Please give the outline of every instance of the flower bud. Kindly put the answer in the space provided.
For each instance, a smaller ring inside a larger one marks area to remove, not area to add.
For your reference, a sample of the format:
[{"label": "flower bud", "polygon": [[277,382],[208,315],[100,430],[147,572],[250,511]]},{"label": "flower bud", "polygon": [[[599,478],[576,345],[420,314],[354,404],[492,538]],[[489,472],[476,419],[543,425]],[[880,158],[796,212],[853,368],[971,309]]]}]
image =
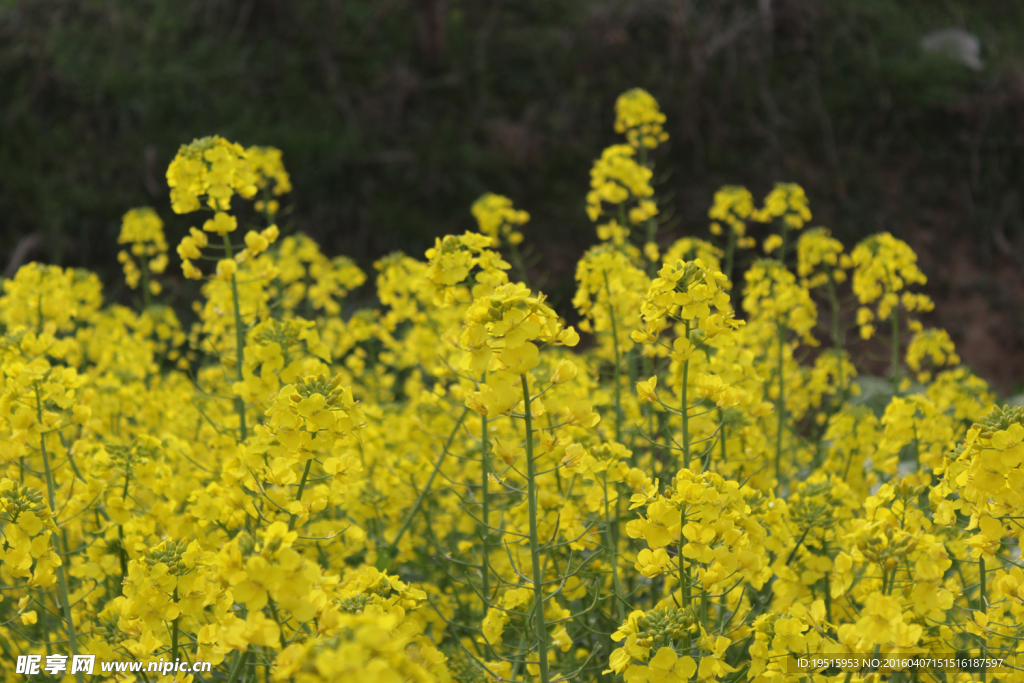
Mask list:
[{"label": "flower bud", "polygon": [[225,259],[218,261],[216,273],[218,278],[226,281],[230,281],[232,277],[237,271],[237,263],[232,259]]},{"label": "flower bud", "polygon": [[565,454],[561,462],[562,465],[568,468],[573,468],[579,466],[586,452],[582,445],[574,442],[565,449]]},{"label": "flower bud", "polygon": [[559,361],[559,363],[551,379],[552,383],[556,384],[561,384],[571,380],[577,376],[577,367],[572,361],[566,360]]}]

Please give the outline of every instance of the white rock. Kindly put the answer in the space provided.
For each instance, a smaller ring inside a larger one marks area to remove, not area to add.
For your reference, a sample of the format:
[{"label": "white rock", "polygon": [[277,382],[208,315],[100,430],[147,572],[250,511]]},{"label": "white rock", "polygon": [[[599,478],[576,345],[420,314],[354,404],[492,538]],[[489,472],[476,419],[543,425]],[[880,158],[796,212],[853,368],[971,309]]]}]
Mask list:
[{"label": "white rock", "polygon": [[958,62],[972,70],[983,70],[983,63],[980,58],[981,46],[981,40],[975,35],[960,28],[948,28],[930,32],[924,35],[921,40],[921,47],[926,52],[943,56]]}]

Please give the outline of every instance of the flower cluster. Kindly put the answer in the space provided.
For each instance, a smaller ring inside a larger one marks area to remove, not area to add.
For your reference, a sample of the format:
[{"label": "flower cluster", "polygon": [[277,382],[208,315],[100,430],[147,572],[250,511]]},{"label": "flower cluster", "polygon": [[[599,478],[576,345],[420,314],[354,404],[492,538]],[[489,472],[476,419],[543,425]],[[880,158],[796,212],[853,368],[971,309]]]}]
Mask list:
[{"label": "flower cluster", "polygon": [[147,297],[159,295],[162,289],[161,284],[150,276],[163,273],[168,264],[167,247],[163,230],[163,223],[158,214],[149,206],[130,210],[124,215],[118,242],[122,244],[130,244],[130,251],[121,250],[118,254],[118,259],[122,264],[126,282],[130,288],[136,289],[142,278]]},{"label": "flower cluster", "polygon": [[[762,208],[754,211],[751,215],[754,220],[765,223],[780,219],[788,229],[800,229],[812,218],[807,197],[804,191],[800,186],[793,183],[778,183],[766,197]],[[766,247],[767,252],[771,250]]]},{"label": "flower cluster", "polygon": [[[595,165],[587,205],[602,238],[577,263],[573,328],[543,293],[509,277],[527,216],[504,197],[485,195],[471,208],[481,231],[442,236],[422,255],[390,253],[365,274],[350,258],[326,256],[312,239],[275,222],[290,182],[279,151],[206,138],[183,147],[168,170],[172,211],[209,213],[177,241],[184,275],[201,280],[188,328],[160,298],[167,246],[156,210],[136,208],[123,217],[125,279],[144,294],[137,307],[104,303],[99,278],[83,271],[31,263],[3,282],[0,309],[0,648],[7,656],[90,653],[102,659],[210,660],[215,680],[314,683],[337,681],[445,683],[616,681],[631,683],[868,683],[885,673],[799,666],[808,655],[968,652],[1012,663],[983,673],[945,672],[948,680],[1022,681],[1013,659],[1024,642],[1024,579],[1018,551],[1024,514],[1024,409],[994,402],[988,386],[961,364],[951,336],[916,319],[932,302],[911,287],[925,282],[910,246],[884,233],[847,249],[824,228],[810,228],[808,198],[796,184],[778,184],[759,206],[743,187],[724,187],[712,200],[710,235],[673,235],[659,218],[648,155],[664,138],[664,117],[649,94],[634,89],[618,100],[616,128],[629,142],[607,148]],[[771,258],[751,258],[750,222],[778,226],[763,244]],[[854,318],[869,339],[878,320],[889,323],[887,339],[845,343]],[[888,350],[888,377],[876,377],[880,349]],[[21,680],[10,666],[0,680]]]},{"label": "flower cluster", "polygon": [[196,139],[188,145],[182,146],[168,168],[167,179],[171,192],[171,205],[175,213],[188,213],[198,210],[204,202],[208,207],[219,212],[231,210],[231,198],[236,194],[243,198],[250,198],[257,194],[260,177],[253,167],[245,150],[236,143],[232,143],[218,136]]},{"label": "flower cluster", "polygon": [[726,186],[721,188],[714,194],[712,206],[708,213],[708,217],[712,220],[710,227],[711,234],[717,236],[723,234],[723,223],[737,239],[737,247],[752,248],[756,242],[746,234],[747,222],[753,218],[755,209],[753,196],[746,188],[739,186]]},{"label": "flower cluster", "polygon": [[[856,311],[861,335],[865,339],[872,337],[875,331],[874,321],[891,321],[896,325],[898,310],[928,312],[935,306],[927,295],[908,291],[908,287],[915,284],[924,285],[928,280],[916,265],[916,256],[910,246],[888,233],[881,233],[862,242],[850,255],[854,265],[853,290],[862,306]],[[874,303],[874,308],[866,305]]]},{"label": "flower cluster", "polygon": [[615,133],[624,134],[632,147],[654,149],[661,143],[667,141],[669,136],[663,128],[666,118],[655,99],[643,89],[635,88],[624,93],[617,98],[615,105],[616,118],[615,125]]},{"label": "flower cluster", "polygon": [[515,209],[509,198],[491,193],[487,193],[477,199],[471,207],[471,211],[478,224],[481,233],[488,235],[492,238],[492,245],[498,247],[503,240],[515,246],[523,241],[523,234],[516,229],[529,221],[529,214],[524,211]]},{"label": "flower cluster", "polygon": [[613,145],[604,150],[600,159],[596,161],[591,171],[591,189],[587,196],[587,213],[591,220],[595,221],[606,212],[604,204],[619,207],[619,222],[611,221],[615,225],[606,229],[609,234],[615,234],[616,230],[626,230],[626,203],[632,201],[636,204],[628,210],[628,224],[641,224],[658,212],[654,203],[650,198],[654,192],[650,184],[653,172],[636,161],[634,148],[629,145]]}]

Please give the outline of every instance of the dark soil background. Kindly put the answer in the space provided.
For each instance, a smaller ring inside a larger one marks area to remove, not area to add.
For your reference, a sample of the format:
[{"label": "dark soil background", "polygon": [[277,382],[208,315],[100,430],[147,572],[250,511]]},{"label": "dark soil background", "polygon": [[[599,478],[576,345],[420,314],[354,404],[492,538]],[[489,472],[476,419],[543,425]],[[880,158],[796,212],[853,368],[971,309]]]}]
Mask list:
[{"label": "dark soil background", "polygon": [[[848,245],[873,232],[888,230],[917,248],[938,308],[928,322],[948,328],[966,362],[1004,394],[1017,393],[1024,379],[1024,158],[1024,3],[997,0],[298,0],[0,0],[0,266],[7,274],[32,259],[97,270],[114,300],[130,301],[115,258],[120,216],[131,206],[154,205],[164,218],[172,246],[193,221],[170,213],[164,170],[180,144],[214,132],[239,142],[281,147],[295,186],[282,227],[315,236],[327,254],[349,254],[366,267],[381,255],[397,249],[419,256],[436,235],[473,227],[468,205],[485,190],[508,195],[534,216],[526,231],[535,265],[531,275],[567,314],[575,260],[595,239],[582,207],[591,161],[612,141],[613,104],[618,93],[639,85],[662,103],[672,140],[657,157],[660,200],[673,214],[662,238],[707,234],[706,212],[718,185],[746,184],[759,198],[778,180],[805,186],[818,224],[828,225]],[[949,27],[967,31],[980,41],[980,64],[922,49],[924,36]],[[187,285],[171,283],[168,291],[184,299]]]}]

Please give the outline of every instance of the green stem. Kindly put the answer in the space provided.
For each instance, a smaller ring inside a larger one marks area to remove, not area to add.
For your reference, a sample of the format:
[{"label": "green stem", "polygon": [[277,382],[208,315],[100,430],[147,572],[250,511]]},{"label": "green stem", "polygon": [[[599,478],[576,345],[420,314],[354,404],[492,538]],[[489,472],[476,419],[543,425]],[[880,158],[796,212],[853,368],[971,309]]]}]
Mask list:
[{"label": "green stem", "polygon": [[[312,320],[315,316],[315,310],[311,299],[309,293],[312,282],[310,270],[310,264],[307,263],[303,265],[304,269],[304,291],[303,289],[305,315],[308,320]],[[284,366],[287,367],[287,362]]]},{"label": "green stem", "polygon": [[[688,379],[689,361],[685,360],[683,364],[680,392],[681,400],[682,440],[683,458],[683,469],[689,469],[690,461],[690,451],[688,413]],[[688,608],[690,604],[689,583],[689,572],[685,565],[683,550],[685,539],[682,530],[686,523],[685,509],[681,507],[680,535],[678,556],[680,589],[683,606]],[[685,333],[689,341],[690,321],[686,320],[685,325]]]},{"label": "green stem", "polygon": [[[622,594],[618,570],[618,526],[619,512],[617,488],[614,517],[609,502],[609,489],[606,471],[604,478],[605,517],[612,572],[613,594],[613,608],[611,613],[616,622],[621,621],[620,602]],[[615,408],[615,442],[621,444],[621,428],[623,414],[621,392],[621,354],[618,339],[616,318],[611,296],[608,273],[604,270],[604,280],[612,335],[615,365],[613,369]]]},{"label": "green stem", "polygon": [[840,316],[840,305],[835,281],[831,270],[828,270],[828,289],[832,318],[832,329],[831,334],[836,355],[838,392],[835,408],[837,411],[846,393],[845,380],[843,370],[842,350],[844,342]]},{"label": "green stem", "polygon": [[848,475],[852,464],[853,456],[853,449],[851,448],[847,455],[846,462],[843,473],[842,478],[844,482],[847,482]]},{"label": "green stem", "polygon": [[[180,615],[173,620],[172,627],[171,660],[173,661],[177,660],[178,656],[179,624]],[[176,586],[173,593],[173,599],[175,603],[178,601],[178,591]]]},{"label": "green stem", "polygon": [[781,465],[781,460],[783,445],[783,436],[785,425],[785,384],[784,361],[785,327],[780,317],[777,321],[778,335],[778,394],[777,407],[778,419],[776,445],[775,470],[776,478],[776,494],[780,496],[783,480]]},{"label": "green stem", "polygon": [[[825,616],[826,622],[830,624],[832,620],[831,589],[830,584],[829,573],[826,571],[825,580],[825,595],[824,599],[825,607]],[[828,551],[827,538],[823,538],[822,545],[823,555],[831,561]],[[826,626],[825,630],[828,634],[828,629]]]},{"label": "green stem", "polygon": [[[690,461],[690,451],[688,413],[688,379],[689,361],[685,360],[683,364],[680,394],[681,398],[682,437],[683,459],[683,469],[689,469]],[[685,507],[681,507],[680,512],[681,516],[680,527],[679,554],[678,553],[680,590],[684,607],[689,607],[690,602],[689,570],[685,565],[683,550],[685,539],[682,530],[686,523]],[[689,340],[690,323],[688,319],[684,324],[686,339]]]},{"label": "green stem", "polygon": [[892,330],[892,357],[891,361],[892,371],[892,379],[894,388],[898,388],[900,369],[900,361],[899,363],[900,350],[898,309],[894,308],[890,317]]},{"label": "green stem", "polygon": [[[123,525],[118,525],[120,563],[122,574],[122,584],[127,578],[127,567],[128,559],[124,541]],[[125,467],[125,478],[122,493],[122,502],[126,501],[129,488],[131,469],[131,451],[126,452]]]},{"label": "green stem", "polygon": [[780,251],[779,259],[782,264],[783,268],[786,268],[786,255],[788,243],[788,224],[784,221],[783,221],[781,234],[782,240]]},{"label": "green stem", "polygon": [[[231,275],[231,286],[233,301],[236,338],[236,357],[237,379],[240,382],[244,381],[243,369],[244,361],[245,334],[240,307],[240,301],[236,274]],[[239,441],[244,442],[247,438],[245,403],[243,398],[238,395],[235,399],[236,411],[239,417]],[[233,257],[232,245],[229,234],[225,233],[223,237],[226,254],[229,259]]]},{"label": "green stem", "polygon": [[680,509],[680,535],[678,555],[680,591],[682,600],[682,606],[686,608],[690,607],[690,583],[689,579],[690,575],[689,568],[685,566],[683,551],[685,543],[685,537],[682,530],[686,523],[686,519],[685,502]]},{"label": "green stem", "polygon": [[[778,415],[778,423],[775,465],[777,495],[781,495],[782,480],[781,461],[783,434],[785,423],[784,367],[784,353],[785,327],[780,317],[777,321],[778,331],[778,356],[779,394],[777,407]],[[779,258],[783,268],[786,269],[786,256],[788,233],[788,226],[783,220],[782,233],[782,243]]]},{"label": "green stem", "polygon": [[[62,559],[62,563],[56,567],[59,593],[64,613],[69,644],[72,656],[78,655],[78,646],[72,611],[64,568],[63,560],[67,557],[64,553],[59,533],[52,533],[52,541],[58,554]],[[47,486],[48,500],[51,517],[55,512],[55,488],[45,442],[45,435],[40,434],[40,445],[44,466],[44,475]],[[35,386],[35,393],[38,423],[41,431],[43,427],[43,417],[42,404],[38,385]],[[83,683],[83,672],[76,672],[76,679],[79,683]],[[52,518],[55,525],[56,519]]]},{"label": "green stem", "polygon": [[732,280],[734,267],[734,261],[737,238],[734,230],[731,228],[727,228],[729,235],[727,242],[726,255],[726,264],[725,274],[727,277],[730,284],[732,284]]},{"label": "green stem", "polygon": [[[979,557],[979,609],[987,612],[988,605],[987,601],[986,578],[986,567],[983,555]],[[983,660],[986,656],[986,640],[983,636],[979,638],[981,646],[980,656]],[[987,671],[983,663],[980,673],[982,682],[986,681],[987,677]]]},{"label": "green stem", "polygon": [[[983,554],[978,560],[978,609],[988,613],[988,596],[985,587],[985,557]],[[984,636],[978,638],[981,645],[981,650],[979,653],[983,661],[986,655],[986,644]],[[982,683],[988,678],[988,672],[983,664],[980,672]]]},{"label": "green stem", "polygon": [[[657,475],[657,466],[660,448],[658,441],[661,432],[655,430],[655,413],[652,402],[643,402],[642,407],[646,414],[648,434],[649,438],[649,453],[650,459],[649,468],[653,475]],[[633,353],[639,355],[641,370],[644,379],[649,378],[653,373],[653,366],[650,358],[641,352],[638,345],[634,347]],[[633,465],[638,466],[637,456],[634,455]]]},{"label": "green stem", "polygon": [[657,462],[660,467],[655,469],[652,461],[652,470],[657,472],[663,478],[667,477],[674,459],[671,448],[668,446],[661,447],[661,443],[657,443],[657,438],[670,432],[669,415],[667,411],[658,411],[656,414],[657,421],[656,444],[659,447],[657,453]]},{"label": "green stem", "polygon": [[[626,216],[625,203],[623,202],[618,205],[619,223],[621,227],[627,230],[629,229],[628,221]],[[624,246],[619,249],[622,253],[627,253]]]},{"label": "green stem", "polygon": [[526,269],[517,245],[509,242],[510,252],[513,264],[522,282],[528,286],[529,286]]},{"label": "green stem", "polygon": [[398,543],[410,526],[413,519],[422,506],[423,502],[433,483],[449,451],[451,445],[470,408],[465,408],[459,418],[448,437],[442,452],[437,461],[432,472],[423,489],[419,494],[412,508],[406,517],[401,527],[393,540],[386,549],[386,558],[378,558],[378,564],[383,559],[386,563],[384,567],[378,566],[381,570],[386,569],[397,550]]},{"label": "green stem", "polygon": [[[488,456],[488,419],[485,413],[481,419],[481,487],[483,528],[481,541],[482,545],[481,553],[482,591],[485,600],[490,600],[489,571],[489,546],[490,524],[489,514],[490,510],[489,479],[490,470]],[[486,372],[481,376],[481,383],[486,381]]]},{"label": "green stem", "polygon": [[986,580],[986,565],[983,557],[979,557],[979,610],[987,610],[988,605],[987,601]]},{"label": "green stem", "polygon": [[529,540],[531,553],[534,595],[535,627],[541,683],[550,683],[547,654],[548,646],[548,637],[544,611],[543,574],[541,569],[538,530],[538,498],[533,450],[531,402],[527,377],[524,373],[521,377],[521,384],[523,396],[526,434],[527,490],[529,522]]},{"label": "green stem", "polygon": [[249,655],[248,650],[240,653],[231,671],[227,683],[235,683],[238,679],[241,672],[245,665]]},{"label": "green stem", "polygon": [[[887,598],[890,594],[895,580],[895,576],[897,569],[894,569],[890,580],[890,576],[882,566],[882,583],[883,593]],[[876,644],[872,652],[872,659],[876,658],[880,652],[881,644]]]},{"label": "green stem", "polygon": [[[295,501],[300,503],[303,495],[305,486],[307,482],[313,459],[311,456],[306,462],[300,481]],[[290,532],[294,530],[295,523],[297,516],[296,514],[290,514],[289,523],[288,527]]]},{"label": "green stem", "polygon": [[607,469],[603,477],[605,506],[605,516],[606,538],[609,547],[613,593],[613,606],[611,612],[612,617],[617,623],[622,620],[620,610],[622,593],[618,569],[618,557],[617,553],[618,545],[617,536],[614,531],[617,521],[618,504],[616,500],[616,514],[613,518],[609,498]]},{"label": "green stem", "polygon": [[[719,436],[722,462],[723,467],[727,461],[727,455],[726,430],[724,412],[721,408],[718,409],[719,425]],[[710,471],[711,459],[711,451],[709,448],[705,470]]]},{"label": "green stem", "polygon": [[830,305],[832,316],[832,327],[831,334],[834,346],[837,351],[841,349],[843,344],[840,315],[840,307],[836,285],[832,272],[828,270],[828,289]]},{"label": "green stem", "polygon": [[37,613],[39,627],[43,634],[45,650],[47,656],[52,655],[52,648],[50,632],[48,621],[48,611],[45,603],[46,599],[49,595],[49,590],[41,593],[37,601],[40,608]]},{"label": "green stem", "polygon": [[[657,219],[654,217],[650,217],[647,222],[647,243],[654,243],[656,238],[657,228]],[[658,267],[657,261],[651,261],[648,265],[648,276],[653,279],[657,273]]]},{"label": "green stem", "polygon": [[146,258],[140,257],[140,266],[143,294],[143,298],[144,310],[147,310],[151,305],[150,280],[148,261]]},{"label": "green stem", "polygon": [[122,578],[122,584],[127,578],[127,564],[128,560],[126,551],[124,545],[123,525],[118,525],[119,545],[119,555]]},{"label": "green stem", "polygon": [[622,404],[621,397],[621,361],[614,307],[612,306],[609,280],[607,271],[604,271],[604,278],[613,343],[615,365],[614,370],[615,422],[615,438],[617,443],[621,443]]},{"label": "green stem", "polygon": [[[682,436],[683,462],[683,468],[688,469],[690,465],[690,450],[689,435],[688,412],[688,380],[689,362],[687,358],[683,363],[681,385],[680,389],[681,403]],[[689,340],[690,328],[690,322],[688,319],[685,323],[685,333],[687,341]]]}]

